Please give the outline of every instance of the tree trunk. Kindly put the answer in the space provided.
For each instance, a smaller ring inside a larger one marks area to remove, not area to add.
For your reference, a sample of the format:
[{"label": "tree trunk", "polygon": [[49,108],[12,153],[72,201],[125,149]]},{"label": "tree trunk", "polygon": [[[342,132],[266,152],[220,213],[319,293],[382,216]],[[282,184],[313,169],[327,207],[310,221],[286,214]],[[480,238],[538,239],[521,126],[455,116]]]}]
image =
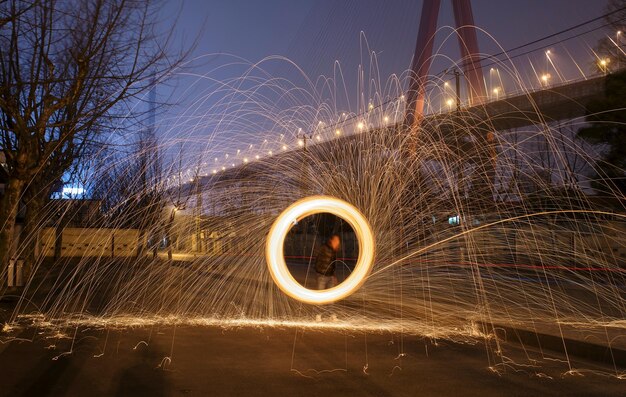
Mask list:
[{"label": "tree trunk", "polygon": [[[0,204],[0,269],[4,269],[8,264],[11,255],[10,251],[13,245],[15,224],[19,206],[22,190],[24,185],[24,181],[15,178],[9,180],[5,188],[4,196]],[[0,281],[0,287],[6,281],[2,277]]]},{"label": "tree trunk", "polygon": [[64,230],[69,223],[72,217],[68,213],[69,209],[65,206],[60,209],[61,213],[60,216],[55,227],[55,237],[54,260],[57,261],[62,257],[63,233]]},{"label": "tree trunk", "polygon": [[24,241],[20,243],[23,257],[25,259],[24,266],[24,280],[28,280],[32,274],[33,269],[36,269],[37,264],[40,259],[37,254],[37,246],[39,242],[39,234],[41,230],[45,225],[44,222],[45,216],[42,212],[48,200],[45,193],[37,191],[28,198],[26,205],[26,212],[24,220],[24,228],[22,234],[24,237]]},{"label": "tree trunk", "polygon": [[138,231],[136,256],[139,260],[143,257],[145,245],[144,246],[144,241],[146,237],[146,232],[143,226],[144,225],[141,225]]},{"label": "tree trunk", "polygon": [[174,223],[176,211],[175,207],[171,212],[169,221],[167,237],[167,245],[168,249],[167,252],[168,256],[168,260],[171,261],[173,257],[172,250],[172,242],[173,244],[172,238],[173,238],[172,234]]}]

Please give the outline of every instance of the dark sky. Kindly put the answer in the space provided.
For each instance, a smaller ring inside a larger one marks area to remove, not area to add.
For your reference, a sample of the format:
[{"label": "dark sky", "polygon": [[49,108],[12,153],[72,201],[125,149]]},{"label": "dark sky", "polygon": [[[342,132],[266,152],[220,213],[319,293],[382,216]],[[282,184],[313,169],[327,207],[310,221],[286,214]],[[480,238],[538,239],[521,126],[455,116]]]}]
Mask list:
[{"label": "dark sky", "polygon": [[[383,55],[384,60],[404,69],[409,64],[415,41],[422,4],[419,0],[234,0],[213,1],[202,0],[166,1],[167,14],[173,15],[180,11],[179,30],[184,31],[189,39],[201,32],[197,54],[224,52],[237,55],[254,62],[270,55],[284,55],[298,63],[310,75],[322,74],[332,68],[333,61],[338,60],[347,64],[357,62],[354,56],[359,54],[359,32],[364,31],[372,48]],[[604,13],[605,0],[533,0],[517,1],[473,0],[472,4],[476,25],[487,32],[481,34],[482,52],[495,52],[494,39],[504,48],[510,48],[566,28]],[[440,27],[455,25],[450,1],[442,0],[439,22]],[[442,39],[449,32],[441,32]]]},{"label": "dark sky", "polygon": [[[199,0],[171,1],[163,3],[164,27],[177,15],[177,42],[188,46],[197,36],[198,42],[193,54],[197,58],[186,71],[170,83],[177,89],[159,87],[159,97],[170,95],[182,105],[166,115],[159,115],[160,131],[167,145],[183,143],[202,146],[203,155],[210,158],[230,152],[232,157],[237,149],[245,151],[250,143],[258,146],[263,139],[278,139],[281,127],[287,130],[283,134],[294,136],[298,128],[285,127],[285,118],[309,118],[302,122],[303,127],[333,112],[356,112],[363,103],[371,100],[372,90],[363,93],[358,90],[359,65],[364,64],[366,77],[377,79],[383,87],[391,74],[400,74],[408,68],[413,53],[422,3],[417,0],[226,0],[219,1]],[[479,32],[480,51],[489,55],[500,52],[499,46],[509,49],[567,28],[604,14],[606,0],[535,0],[517,1],[473,0],[472,4],[476,25],[485,32]],[[530,62],[539,74],[552,69],[545,58],[545,49],[550,48],[553,61],[564,79],[575,79],[583,77],[572,58],[584,72],[590,71],[594,59],[591,49],[600,37],[609,33],[601,28],[580,37],[544,48],[542,46],[601,26],[603,20],[589,25],[534,46],[535,52],[495,66],[504,69],[514,65],[524,77],[529,86],[537,83]],[[456,37],[450,35],[454,20],[450,1],[442,0],[434,63],[430,73],[436,74],[453,65],[459,58]],[[289,102],[265,95],[251,98],[253,110],[239,114],[232,111],[235,105],[239,112],[251,104],[232,94],[233,86],[245,91],[278,77],[285,79],[281,86],[292,84],[310,93],[299,93]],[[333,102],[335,107],[319,114],[308,109],[305,113],[281,114],[279,109],[291,106],[315,107],[332,97],[327,90],[313,88],[318,76],[336,77],[336,60],[340,63],[343,74],[342,83],[334,90],[343,92]],[[285,57],[265,61],[260,65],[265,72],[253,83],[237,80],[251,65],[235,57],[255,63],[272,56]],[[378,68],[372,73],[367,46],[376,53]],[[241,84],[219,89],[221,83],[230,80]],[[514,90],[502,75],[504,88]],[[262,112],[270,112],[272,117],[263,117]],[[514,56],[529,48],[508,54]],[[311,80],[310,86],[303,74]]]}]

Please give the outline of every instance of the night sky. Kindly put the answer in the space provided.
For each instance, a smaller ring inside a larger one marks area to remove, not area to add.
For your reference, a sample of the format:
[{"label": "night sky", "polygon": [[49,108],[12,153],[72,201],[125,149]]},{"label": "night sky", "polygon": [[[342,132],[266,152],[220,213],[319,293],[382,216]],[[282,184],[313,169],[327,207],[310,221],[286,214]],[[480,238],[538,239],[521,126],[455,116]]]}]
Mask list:
[{"label": "night sky", "polygon": [[[287,60],[293,61],[312,82],[320,75],[332,77],[336,60],[341,64],[346,91],[336,107],[356,111],[358,64],[370,64],[367,47],[377,55],[379,81],[384,82],[393,74],[400,74],[409,67],[415,43],[422,2],[406,0],[350,0],[344,1],[322,0],[208,1],[204,0],[166,1],[163,8],[163,23],[165,27],[177,16],[176,45],[189,46],[197,37],[197,45],[193,53],[195,59],[184,72],[165,86],[159,87],[159,97],[175,101],[180,104],[167,115],[159,115],[159,131],[167,145],[203,142],[205,155],[231,151],[268,136],[278,136],[278,129],[269,126],[267,121],[258,120],[258,132],[253,128],[242,128],[232,123],[225,129],[223,123],[217,127],[214,120],[230,116],[219,115],[226,110],[214,106],[219,100],[214,85],[198,75],[210,76],[212,82],[240,76],[250,64],[234,65],[238,57],[254,63],[272,55],[286,58],[263,62],[263,68],[269,75],[286,79],[298,86],[306,85],[305,80]],[[481,52],[491,54],[500,52],[500,48],[509,49],[575,25],[605,13],[606,0],[549,0],[509,1],[473,0],[474,22],[485,32],[478,32]],[[582,78],[572,59],[576,59],[584,71],[590,70],[594,58],[591,49],[600,37],[610,33],[605,29],[598,29],[605,21],[599,21],[531,47],[508,54],[513,56],[530,49],[537,49],[534,53],[515,58],[512,64],[529,80],[529,84],[534,84],[530,62],[539,70],[549,68],[545,59],[545,50],[550,49],[556,64],[566,79]],[[459,59],[458,44],[451,31],[454,22],[451,1],[442,0],[434,58],[431,74],[438,74]],[[592,29],[596,30],[571,40],[545,47],[549,44]],[[253,117],[248,124],[257,122]]]}]

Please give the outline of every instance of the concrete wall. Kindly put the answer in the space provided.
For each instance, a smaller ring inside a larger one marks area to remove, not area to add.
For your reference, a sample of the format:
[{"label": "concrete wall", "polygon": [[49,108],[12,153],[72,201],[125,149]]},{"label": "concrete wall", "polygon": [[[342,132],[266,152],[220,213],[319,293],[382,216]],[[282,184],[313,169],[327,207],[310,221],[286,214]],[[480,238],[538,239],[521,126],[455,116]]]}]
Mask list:
[{"label": "concrete wall", "polygon": [[[514,229],[483,229],[435,246],[422,256],[452,263],[476,260],[483,263],[503,263],[536,264],[547,263],[565,265],[594,265],[604,262],[626,266],[626,223],[608,222],[594,224],[593,230],[572,230],[544,225]],[[61,251],[62,257],[99,257],[103,256],[134,257],[137,252],[138,229],[106,229],[66,228],[63,232]],[[194,251],[208,256],[225,254],[231,252],[243,252],[252,245],[233,235],[222,235],[204,230],[201,234],[201,245],[196,243],[194,234],[181,235],[175,246],[175,251],[188,252]],[[288,256],[309,256],[322,243],[319,236],[303,233],[290,235],[285,242],[284,253]],[[45,228],[40,233],[39,247],[41,256],[53,257],[55,249],[55,228]],[[358,244],[354,235],[345,233],[340,257],[358,257]],[[459,233],[463,229],[451,228],[432,237],[423,243],[427,245]]]},{"label": "concrete wall", "polygon": [[[62,257],[100,257],[104,256],[113,257],[132,257],[137,255],[137,249],[139,232],[135,229],[108,229],[74,228],[65,228],[62,233],[61,254]],[[48,257],[53,257],[55,250],[55,238],[56,232],[55,228],[43,228],[40,233],[40,238],[39,242],[41,255]]]},{"label": "concrete wall", "polygon": [[[485,229],[470,233],[437,246],[430,254],[443,260],[458,261],[478,261],[484,263],[499,263],[537,265],[541,264],[584,267],[608,264],[626,266],[626,223],[608,221],[595,224],[587,230],[569,230],[561,226],[554,227],[547,224],[511,229]],[[434,237],[434,239],[441,240],[454,234],[452,230],[449,235]],[[457,234],[462,229],[456,229]]]}]

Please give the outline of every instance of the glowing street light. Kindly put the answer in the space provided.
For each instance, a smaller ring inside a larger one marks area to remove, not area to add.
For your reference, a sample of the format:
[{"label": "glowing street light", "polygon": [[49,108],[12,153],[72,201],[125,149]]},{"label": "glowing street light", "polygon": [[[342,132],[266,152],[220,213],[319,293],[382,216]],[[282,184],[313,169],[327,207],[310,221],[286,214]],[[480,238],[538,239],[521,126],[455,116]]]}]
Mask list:
[{"label": "glowing street light", "polygon": [[357,127],[359,130],[363,130],[364,126],[364,123],[363,122],[359,122],[357,125]]},{"label": "glowing street light", "polygon": [[600,68],[604,74],[607,74],[608,70],[608,64],[610,63],[610,59],[608,58],[603,58],[599,60],[598,64]]},{"label": "glowing street light", "polygon": [[619,52],[621,51],[621,45],[620,38],[622,34],[622,31],[620,30],[619,29],[616,33],[616,37],[617,55],[617,68],[619,71],[620,67],[620,59],[621,57]]},{"label": "glowing street light", "polygon": [[448,99],[446,102],[447,106],[451,109],[454,104],[454,103],[453,99]]},{"label": "glowing street light", "polygon": [[499,95],[500,89],[499,87],[495,87],[492,91],[497,101],[499,99]]},{"label": "glowing street light", "polygon": [[542,75],[540,79],[541,79],[543,85],[546,86],[548,85],[549,81],[550,77],[551,78],[550,74],[546,73]]},{"label": "glowing street light", "polygon": [[341,135],[341,130],[340,129],[336,129],[335,132],[336,135]]}]

